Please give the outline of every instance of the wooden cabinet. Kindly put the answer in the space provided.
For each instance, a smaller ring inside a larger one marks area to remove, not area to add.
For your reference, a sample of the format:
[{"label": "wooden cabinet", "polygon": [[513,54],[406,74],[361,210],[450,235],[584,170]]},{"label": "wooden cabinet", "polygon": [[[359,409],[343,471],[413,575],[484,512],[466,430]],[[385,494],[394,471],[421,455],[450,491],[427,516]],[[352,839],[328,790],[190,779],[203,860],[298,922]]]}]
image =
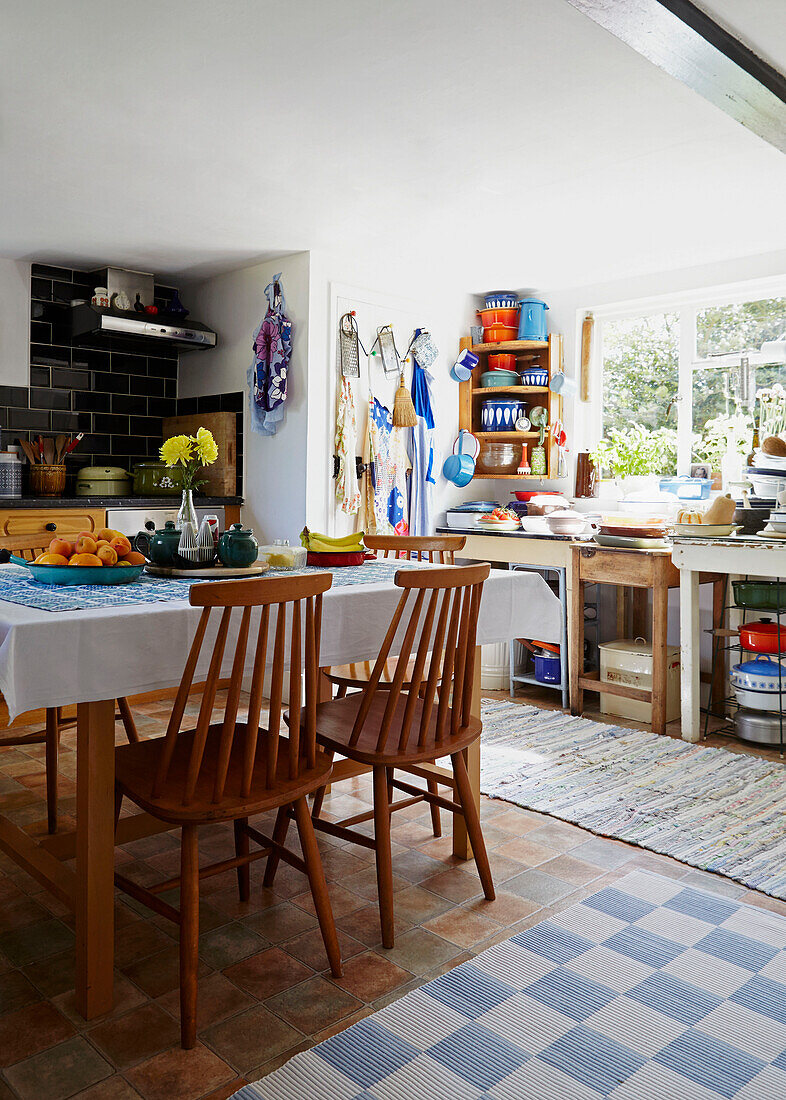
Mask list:
[{"label": "wooden cabinet", "polygon": [[[561,368],[563,360],[563,340],[561,335],[551,334],[547,341],[513,341],[494,344],[471,345],[469,338],[461,340],[461,351],[468,347],[480,360],[470,379],[459,384],[459,427],[468,430],[480,440],[481,444],[486,441],[521,443],[530,460],[532,447],[537,445],[540,433],[536,430],[525,432],[482,431],[481,412],[484,399],[499,397],[517,397],[525,401],[527,416],[532,406],[545,406],[549,414],[549,425],[544,443],[547,455],[547,478],[556,478],[558,474],[558,449],[554,441],[553,428],[556,421],[562,417],[562,399],[548,387],[517,386],[482,388],[480,382],[480,375],[488,370],[488,354],[511,353],[516,356],[516,368],[518,372],[539,367],[548,369],[549,379]],[[517,474],[489,474],[478,470],[475,476],[479,479],[535,480],[542,481],[544,477],[522,477]]]},{"label": "wooden cabinet", "polygon": [[0,534],[4,537],[42,534],[44,543],[57,534],[66,535],[74,535],[84,531],[90,532],[101,529],[105,523],[105,509],[78,508],[60,509],[55,508],[37,509],[17,508],[19,509],[0,509]]}]

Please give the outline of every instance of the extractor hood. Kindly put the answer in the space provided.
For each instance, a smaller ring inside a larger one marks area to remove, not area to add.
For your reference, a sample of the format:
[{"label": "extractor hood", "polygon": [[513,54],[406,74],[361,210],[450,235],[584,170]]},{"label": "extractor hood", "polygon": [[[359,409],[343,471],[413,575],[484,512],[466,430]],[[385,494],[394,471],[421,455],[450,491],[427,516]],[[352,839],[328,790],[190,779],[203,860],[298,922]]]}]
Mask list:
[{"label": "extractor hood", "polygon": [[94,347],[109,346],[120,338],[124,341],[137,340],[155,344],[172,346],[182,349],[202,349],[215,347],[217,342],[216,333],[200,323],[192,321],[185,322],[166,317],[99,308],[87,303],[72,304],[71,315],[72,337],[74,343],[86,343]]}]

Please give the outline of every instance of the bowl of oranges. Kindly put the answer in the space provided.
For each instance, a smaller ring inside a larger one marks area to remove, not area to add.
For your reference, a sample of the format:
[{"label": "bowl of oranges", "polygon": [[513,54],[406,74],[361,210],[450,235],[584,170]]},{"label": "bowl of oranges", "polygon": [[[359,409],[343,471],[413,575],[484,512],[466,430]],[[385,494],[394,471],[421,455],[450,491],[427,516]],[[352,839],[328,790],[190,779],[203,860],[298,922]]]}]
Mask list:
[{"label": "bowl of oranges", "polygon": [[47,550],[30,562],[16,556],[5,550],[0,551],[0,562],[10,562],[26,567],[32,579],[40,583],[51,585],[115,585],[129,583],[139,578],[145,563],[145,557],[133,548],[130,540],[120,532],[106,528],[96,532],[82,532],[71,542],[63,538],[53,538]]}]

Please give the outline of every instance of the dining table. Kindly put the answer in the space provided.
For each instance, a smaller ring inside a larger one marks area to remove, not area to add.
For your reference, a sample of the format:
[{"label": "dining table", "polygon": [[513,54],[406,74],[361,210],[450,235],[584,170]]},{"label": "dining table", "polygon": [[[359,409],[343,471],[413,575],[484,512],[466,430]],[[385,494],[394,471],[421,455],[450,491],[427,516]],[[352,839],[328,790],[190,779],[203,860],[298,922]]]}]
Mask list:
[{"label": "dining table", "polygon": [[[172,826],[142,813],[121,817],[115,830],[114,789],[115,699],[169,691],[179,683],[201,611],[189,603],[190,580],[165,580],[144,575],[134,584],[113,587],[83,586],[60,588],[34,583],[22,566],[0,566],[0,686],[9,721],[41,708],[76,705],[76,826],[40,837],[32,835],[3,815],[0,795],[0,849],[61,900],[74,913],[77,1008],[87,1020],[111,1011],[113,1000],[114,926],[114,845],[123,844]],[[319,661],[321,668],[375,659],[401,594],[393,581],[399,568],[431,568],[424,564],[379,561],[333,571],[333,585],[324,595]],[[473,714],[480,715],[480,646],[529,635],[558,641],[561,624],[560,602],[539,575],[493,568],[484,588],[477,628]],[[462,817],[453,815],[453,851],[460,859],[472,857]],[[468,769],[476,801],[480,790],[480,740],[468,749]],[[205,664],[196,668],[196,687],[205,678],[211,645],[204,645]],[[329,699],[331,687],[323,675],[321,693]],[[449,783],[448,772],[434,765],[441,782]],[[228,644],[224,675],[228,676],[232,647]]]}]

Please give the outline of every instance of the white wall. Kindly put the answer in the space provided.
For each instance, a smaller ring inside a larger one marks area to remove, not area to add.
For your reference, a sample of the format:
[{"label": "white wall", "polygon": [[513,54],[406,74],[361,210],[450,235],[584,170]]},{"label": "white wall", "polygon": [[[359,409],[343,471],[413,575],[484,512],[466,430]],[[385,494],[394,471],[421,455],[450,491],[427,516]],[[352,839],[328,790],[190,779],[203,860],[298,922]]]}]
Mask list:
[{"label": "white wall", "polygon": [[285,537],[295,544],[306,521],[306,442],[308,431],[308,370],[310,339],[309,310],[309,253],[299,252],[272,261],[241,269],[182,288],[193,316],[216,329],[219,339],[216,349],[181,355],[179,370],[179,394],[180,398],[241,390],[248,396],[246,373],[253,359],[253,337],[267,309],[265,287],[279,271],[288,314],[293,323],[293,348],[288,377],[288,393],[285,416],[275,436],[268,437],[250,431],[247,406],[244,410],[245,433],[243,466],[244,522],[251,525],[261,542]]},{"label": "white wall", "polygon": [[[356,309],[361,338],[366,346],[384,317],[394,324],[397,344],[403,354],[415,326],[429,330],[440,353],[431,370],[435,377],[434,406],[436,424],[437,476],[435,515],[446,507],[446,501],[464,499],[464,491],[447,484],[440,474],[443,457],[450,449],[457,430],[458,388],[448,375],[462,335],[468,334],[474,306],[466,288],[470,273],[446,269],[438,257],[397,254],[369,248],[339,253],[311,252],[311,311],[312,339],[309,381],[310,407],[308,445],[308,513],[310,526],[330,533],[349,531],[354,523],[336,510],[335,485],[331,478],[334,447],[337,379],[336,342],[338,315],[348,307]],[[362,384],[354,386],[359,435],[365,426],[368,375],[365,357],[361,355]],[[395,389],[393,379],[385,379],[380,367],[373,367],[373,388],[382,401],[392,402]],[[362,453],[362,439],[358,439],[358,453]],[[408,366],[407,381],[412,377]]]},{"label": "white wall", "polygon": [[0,385],[28,386],[30,378],[29,365],[30,347],[30,265],[25,262],[4,259],[0,259]]}]

